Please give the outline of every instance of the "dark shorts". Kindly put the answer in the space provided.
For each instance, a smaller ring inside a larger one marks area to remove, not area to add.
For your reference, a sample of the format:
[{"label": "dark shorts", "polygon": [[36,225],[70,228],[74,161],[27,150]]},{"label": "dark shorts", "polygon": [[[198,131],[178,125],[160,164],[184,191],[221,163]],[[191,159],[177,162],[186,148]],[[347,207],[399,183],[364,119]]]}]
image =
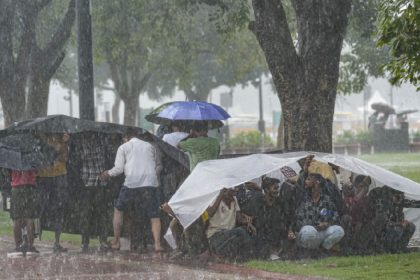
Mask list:
[{"label": "dark shorts", "polygon": [[26,186],[21,186],[14,188],[12,188],[11,193],[11,204],[10,215],[13,220],[20,219],[34,219],[39,217],[39,194],[37,189],[33,186],[25,185]]},{"label": "dark shorts", "polygon": [[108,227],[111,223],[110,209],[112,209],[108,202],[106,195],[107,187],[99,186],[92,187],[82,187],[80,194],[79,204],[80,218],[80,231],[82,235],[90,236],[94,236],[97,232],[102,238],[106,239],[108,231]]},{"label": "dark shorts", "polygon": [[128,188],[125,186],[123,186],[120,191],[119,195],[115,203],[114,207],[121,211],[134,211],[135,215],[141,218],[145,218],[149,219],[154,218],[160,218],[159,202],[157,190],[157,187],[150,187]]},{"label": "dark shorts", "polygon": [[67,175],[52,177],[38,177],[37,180],[40,192],[41,198],[41,225],[43,229],[48,229],[54,231],[61,231],[64,221],[64,212],[68,198],[68,190]]}]

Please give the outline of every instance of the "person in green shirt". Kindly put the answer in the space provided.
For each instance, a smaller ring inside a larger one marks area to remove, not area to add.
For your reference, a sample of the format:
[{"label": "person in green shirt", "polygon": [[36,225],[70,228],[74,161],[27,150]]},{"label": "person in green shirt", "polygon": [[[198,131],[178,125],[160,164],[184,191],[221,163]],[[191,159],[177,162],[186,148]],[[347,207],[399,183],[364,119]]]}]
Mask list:
[{"label": "person in green shirt", "polygon": [[190,134],[184,139],[179,142],[177,146],[188,154],[190,163],[190,173],[199,162],[207,160],[217,159],[219,155],[220,151],[220,146],[218,140],[207,136],[208,130],[207,126],[203,123],[195,123],[192,128]]}]

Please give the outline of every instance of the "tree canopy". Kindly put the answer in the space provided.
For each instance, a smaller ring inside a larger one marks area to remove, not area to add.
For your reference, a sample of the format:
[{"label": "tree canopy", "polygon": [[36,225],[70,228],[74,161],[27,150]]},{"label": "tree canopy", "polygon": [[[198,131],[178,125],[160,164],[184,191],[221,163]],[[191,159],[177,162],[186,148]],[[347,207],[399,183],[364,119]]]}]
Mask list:
[{"label": "tree canopy", "polygon": [[[70,35],[75,17],[75,0],[58,1],[46,0],[25,1],[21,0],[0,0],[0,79],[0,93],[6,126],[14,121],[46,115],[47,111],[49,87],[50,81],[65,57],[65,45]],[[54,9],[56,17],[45,17],[41,15],[46,9]]]},{"label": "tree canopy", "polygon": [[407,81],[413,84],[420,90],[420,1],[416,0],[383,0],[380,6],[379,31],[379,37],[378,46],[389,46],[392,58],[390,62],[384,65],[384,69],[391,74],[390,82],[396,84]]},{"label": "tree canopy", "polygon": [[183,3],[175,1],[143,1],[123,0],[115,1],[107,0],[94,2],[94,47],[96,59],[96,63],[105,62],[109,65],[110,77],[114,84],[116,93],[125,102],[127,114],[125,121],[134,125],[135,107],[129,108],[127,104],[136,106],[140,94],[147,93],[149,98],[158,100],[165,96],[172,94],[176,88],[185,92],[187,99],[206,100],[211,90],[221,85],[233,86],[238,83],[243,83],[258,76],[266,67],[260,50],[255,39],[247,29],[239,31],[232,36],[227,37],[217,31],[217,22],[202,20],[210,17],[219,10],[207,6],[192,10],[186,9]]}]

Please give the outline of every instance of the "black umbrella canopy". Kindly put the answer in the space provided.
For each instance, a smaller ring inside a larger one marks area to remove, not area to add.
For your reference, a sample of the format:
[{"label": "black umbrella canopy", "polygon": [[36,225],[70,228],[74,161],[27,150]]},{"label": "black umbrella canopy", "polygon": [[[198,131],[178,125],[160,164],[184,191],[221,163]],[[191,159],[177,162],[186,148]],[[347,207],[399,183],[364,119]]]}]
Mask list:
[{"label": "black umbrella canopy", "polygon": [[[97,122],[80,119],[62,115],[49,115],[51,116],[42,117],[15,123],[4,130],[0,130],[0,144],[4,138],[13,135],[26,135],[30,139],[34,138],[33,136],[33,132],[39,133],[40,132],[48,134],[49,133],[62,133],[66,132],[72,134],[91,132],[93,133],[116,134],[123,134],[130,128],[134,129],[140,139],[151,142],[155,142],[164,152],[184,166],[188,166],[188,160],[185,155],[177,149],[165,143],[160,139],[156,137],[148,131],[138,127],[132,127],[118,124],[102,122]],[[14,144],[12,140],[5,140],[8,144]],[[19,137],[26,138],[21,136],[16,136]]]},{"label": "black umbrella canopy", "polygon": [[[127,130],[127,126],[116,124],[101,122],[97,122],[75,118],[63,115],[52,115],[43,117],[16,123],[0,132],[0,136],[23,131],[35,131],[47,133],[65,133],[63,132],[72,133],[90,132],[111,133],[116,133],[123,134]],[[141,133],[147,132],[140,128],[134,128]]]},{"label": "black umbrella canopy", "polygon": [[381,102],[377,102],[379,103],[375,103],[371,104],[371,108],[376,111],[387,114],[395,114],[395,109],[389,105],[388,104]]},{"label": "black umbrella canopy", "polygon": [[56,157],[56,153],[53,148],[43,144],[40,140],[29,134],[16,134],[0,138],[0,167],[9,169],[22,170],[30,170],[52,165]]}]

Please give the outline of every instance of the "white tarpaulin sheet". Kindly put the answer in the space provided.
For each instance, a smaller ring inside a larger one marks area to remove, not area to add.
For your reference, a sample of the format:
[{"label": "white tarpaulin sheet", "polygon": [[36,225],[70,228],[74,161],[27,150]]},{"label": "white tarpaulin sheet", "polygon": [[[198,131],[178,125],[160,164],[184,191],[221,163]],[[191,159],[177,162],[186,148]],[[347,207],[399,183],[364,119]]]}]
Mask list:
[{"label": "white tarpaulin sheet", "polygon": [[243,183],[254,179],[266,174],[273,173],[278,174],[278,170],[284,166],[289,166],[296,170],[296,161],[310,154],[314,154],[316,160],[327,163],[329,162],[358,174],[371,176],[375,181],[376,186],[386,185],[405,193],[408,198],[420,200],[420,184],[382,168],[359,159],[349,156],[334,154],[330,154],[311,152],[293,152],[295,153],[273,154],[254,154],[235,158],[205,161],[198,164],[170,200],[169,204],[175,214],[181,223],[185,228],[192,224],[209,206],[223,188],[232,188]]}]

